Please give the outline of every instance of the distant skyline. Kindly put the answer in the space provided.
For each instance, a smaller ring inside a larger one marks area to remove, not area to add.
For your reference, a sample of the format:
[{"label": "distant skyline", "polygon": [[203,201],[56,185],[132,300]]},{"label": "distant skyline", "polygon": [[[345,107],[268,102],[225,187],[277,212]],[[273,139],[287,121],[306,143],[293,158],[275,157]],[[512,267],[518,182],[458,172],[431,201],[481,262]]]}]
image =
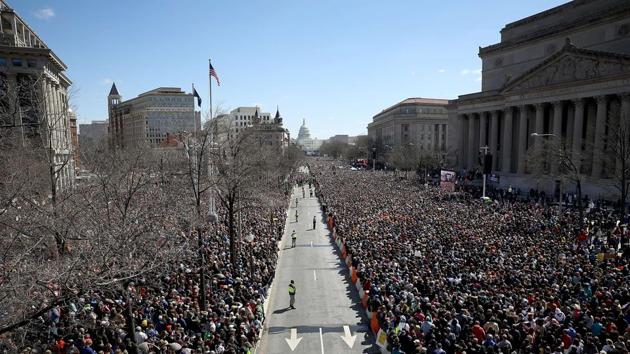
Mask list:
[{"label": "distant skyline", "polygon": [[273,112],[279,106],[285,125],[295,138],[304,118],[313,137],[326,138],[338,134],[367,134],[367,125],[378,112],[406,98],[419,97],[453,99],[459,95],[480,91],[481,62],[477,55],[478,48],[499,42],[501,29],[506,24],[568,2],[564,0],[503,1],[499,0],[467,1],[456,0],[432,1],[402,0],[385,3],[380,1],[290,0],[218,0],[213,2],[201,0],[111,0],[106,2],[69,0],[6,0],[69,67],[68,75],[74,84],[73,102],[76,106],[80,124],[107,119],[107,95],[114,81],[125,100],[160,86],[179,87],[190,93],[193,82],[204,101],[204,112],[208,107],[208,58],[212,59],[213,65],[221,79],[221,87],[213,86],[213,103],[228,111],[239,106],[259,106],[266,112]]}]

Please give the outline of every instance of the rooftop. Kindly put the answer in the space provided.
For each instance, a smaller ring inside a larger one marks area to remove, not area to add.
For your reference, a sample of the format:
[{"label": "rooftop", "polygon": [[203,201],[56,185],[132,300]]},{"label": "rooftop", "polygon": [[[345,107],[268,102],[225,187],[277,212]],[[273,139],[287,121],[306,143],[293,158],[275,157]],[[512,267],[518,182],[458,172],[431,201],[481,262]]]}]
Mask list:
[{"label": "rooftop", "polygon": [[411,97],[413,98],[408,98],[389,107],[383,110],[376,115],[377,116],[390,111],[397,107],[404,105],[420,105],[443,106],[447,106],[449,101],[448,99],[423,98],[421,97]]}]

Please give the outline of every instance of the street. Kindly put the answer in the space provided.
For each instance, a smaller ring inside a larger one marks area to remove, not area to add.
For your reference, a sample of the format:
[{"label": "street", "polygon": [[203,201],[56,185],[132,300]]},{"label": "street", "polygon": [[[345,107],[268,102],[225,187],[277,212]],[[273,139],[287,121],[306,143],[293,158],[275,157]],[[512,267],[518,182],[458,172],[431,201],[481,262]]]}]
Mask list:
[{"label": "street", "polygon": [[[356,288],[349,280],[347,267],[342,262],[325,226],[319,201],[314,197],[310,198],[307,184],[304,189],[306,198],[302,198],[302,188],[294,188],[275,278],[268,309],[262,340],[257,350],[257,354],[290,353],[374,353],[379,352],[374,345],[374,337],[369,331],[366,319],[362,317],[363,309],[360,304]],[[291,280],[295,281],[297,290],[296,294],[295,309],[289,309],[288,286]],[[291,234],[294,229],[297,234],[296,248],[291,248]],[[298,208],[299,222],[295,222],[295,201],[298,197]],[[317,218],[316,230],[312,229],[313,215]]]}]

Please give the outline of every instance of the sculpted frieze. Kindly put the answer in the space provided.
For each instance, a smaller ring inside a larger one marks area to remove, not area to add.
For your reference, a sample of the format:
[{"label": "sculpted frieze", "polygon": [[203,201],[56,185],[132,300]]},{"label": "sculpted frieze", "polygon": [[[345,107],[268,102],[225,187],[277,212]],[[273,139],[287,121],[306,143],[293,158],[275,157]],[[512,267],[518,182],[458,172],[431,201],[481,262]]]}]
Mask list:
[{"label": "sculpted frieze", "polygon": [[508,91],[519,91],[534,88],[552,85],[618,75],[625,73],[630,73],[630,63],[623,60],[615,60],[592,57],[577,56],[571,54],[567,54],[531,73],[529,77],[524,77],[522,81],[516,80],[512,88],[508,83]]}]

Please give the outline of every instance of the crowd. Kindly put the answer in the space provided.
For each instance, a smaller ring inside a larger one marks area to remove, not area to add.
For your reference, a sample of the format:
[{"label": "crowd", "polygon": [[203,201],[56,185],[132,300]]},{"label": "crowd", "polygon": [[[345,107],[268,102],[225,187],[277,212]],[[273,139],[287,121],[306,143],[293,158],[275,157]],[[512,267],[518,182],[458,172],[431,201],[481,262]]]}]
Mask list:
[{"label": "crowd", "polygon": [[[199,305],[200,287],[199,281],[197,237],[194,232],[189,234],[191,248],[178,264],[166,264],[159,271],[134,280],[125,287],[114,283],[110,291],[94,291],[62,306],[58,306],[41,318],[28,347],[19,349],[9,335],[0,338],[0,352],[106,354],[135,352],[144,353],[212,353],[251,354],[257,342],[264,319],[263,303],[274,275],[277,258],[277,242],[284,229],[285,207],[277,207],[263,212],[259,209],[244,211],[242,233],[255,235],[252,244],[239,243],[238,269],[234,269],[230,262],[228,229],[223,221],[208,227],[202,234],[206,266],[207,310],[202,310]],[[287,205],[288,199],[275,201],[275,205]],[[219,220],[225,220],[224,210],[220,210]]]},{"label": "crowd", "polygon": [[425,186],[411,180],[399,180],[393,174],[333,168],[330,162],[315,162],[310,165],[320,197],[334,223],[336,233],[343,241],[356,269],[362,286],[368,295],[367,309],[376,314],[378,325],[388,335],[388,349],[394,353],[535,353],[539,354],[556,353],[600,354],[628,353],[630,349],[630,290],[628,233],[611,212],[591,207],[581,221],[575,210],[549,208],[534,201],[505,199],[501,202],[485,203],[464,194],[450,195],[437,187]]}]

